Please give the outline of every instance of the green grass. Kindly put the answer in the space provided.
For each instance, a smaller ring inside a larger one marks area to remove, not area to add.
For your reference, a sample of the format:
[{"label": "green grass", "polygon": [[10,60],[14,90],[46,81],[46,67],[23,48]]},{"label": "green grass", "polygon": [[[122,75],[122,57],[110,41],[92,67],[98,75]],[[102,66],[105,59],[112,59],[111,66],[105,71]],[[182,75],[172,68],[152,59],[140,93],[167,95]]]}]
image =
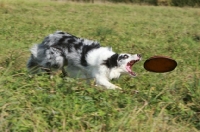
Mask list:
[{"label": "green grass", "polygon": [[[88,131],[135,132],[192,132],[200,130],[200,30],[200,9],[145,6],[118,4],[91,4],[64,2],[59,1],[35,0],[1,0],[0,3],[0,103],[0,131],[36,131],[40,132],[59,131]],[[31,76],[27,74],[26,65],[27,60],[30,54],[29,49],[33,44],[41,42],[44,37],[57,30],[62,30],[73,34],[77,36],[100,41],[103,46],[112,46],[114,51],[118,52],[141,53],[143,56],[143,60],[134,66],[134,71],[138,72],[138,77],[134,78],[128,76],[123,76],[118,80],[112,80],[113,83],[123,88],[123,91],[115,90],[106,90],[92,86],[94,85],[86,85],[84,80],[78,80],[70,78],[61,78],[59,73],[52,80],[46,75],[41,75]],[[143,67],[144,61],[154,55],[163,55],[172,57],[177,61],[178,65],[174,71],[162,74],[147,72]]]}]

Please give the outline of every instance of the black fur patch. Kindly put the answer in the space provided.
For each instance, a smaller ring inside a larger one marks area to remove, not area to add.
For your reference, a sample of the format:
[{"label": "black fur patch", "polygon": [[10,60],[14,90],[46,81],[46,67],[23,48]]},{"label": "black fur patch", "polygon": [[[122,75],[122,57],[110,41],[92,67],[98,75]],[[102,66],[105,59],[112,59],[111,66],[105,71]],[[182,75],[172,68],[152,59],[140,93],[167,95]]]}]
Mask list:
[{"label": "black fur patch", "polygon": [[74,45],[74,46],[76,50],[80,49],[83,44],[84,43],[80,42],[79,43]]},{"label": "black fur patch", "polygon": [[60,37],[60,40],[57,42],[58,43],[54,45],[59,45],[60,47],[68,49],[68,52],[72,52],[72,48],[75,47],[76,50],[80,49],[80,47],[84,44],[82,43],[81,42],[77,44],[76,41],[78,41],[78,39],[80,39],[75,36],[71,35],[67,34],[69,35],[63,35],[61,39]]},{"label": "black fur patch", "polygon": [[57,34],[65,34],[65,32],[59,31],[61,32],[57,32]]},{"label": "black fur patch", "polygon": [[[57,45],[60,45],[61,47],[66,48],[68,49],[68,52],[72,52],[71,49],[72,48],[72,43],[69,43],[69,40],[70,42],[74,42],[74,39],[71,36],[62,36],[62,38],[57,42]],[[71,40],[72,38],[73,40]],[[71,41],[70,40],[71,40]]]},{"label": "black fur patch", "polygon": [[83,46],[81,56],[81,61],[80,59],[81,63],[80,61],[81,65],[86,66],[88,65],[86,60],[86,56],[88,52],[94,49],[100,48],[100,44],[98,43],[94,43],[90,45],[85,45]]},{"label": "black fur patch", "polygon": [[129,58],[129,56],[125,54],[126,55],[121,55],[118,57],[118,61],[120,61],[120,60]]},{"label": "black fur patch", "polygon": [[68,41],[68,43],[72,43],[76,42],[76,39],[72,38],[71,37]]},{"label": "black fur patch", "polygon": [[103,65],[105,65],[109,68],[112,68],[118,66],[117,64],[117,60],[119,55],[117,53],[111,56],[111,57],[104,61]]}]

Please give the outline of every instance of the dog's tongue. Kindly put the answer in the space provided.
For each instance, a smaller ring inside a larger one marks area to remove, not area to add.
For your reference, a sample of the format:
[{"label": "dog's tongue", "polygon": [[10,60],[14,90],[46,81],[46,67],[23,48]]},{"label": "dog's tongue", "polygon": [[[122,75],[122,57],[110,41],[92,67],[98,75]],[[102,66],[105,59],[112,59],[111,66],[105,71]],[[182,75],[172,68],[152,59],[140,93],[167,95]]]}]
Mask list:
[{"label": "dog's tongue", "polygon": [[131,70],[132,65],[127,65],[126,68],[130,75],[134,77],[137,75]]}]

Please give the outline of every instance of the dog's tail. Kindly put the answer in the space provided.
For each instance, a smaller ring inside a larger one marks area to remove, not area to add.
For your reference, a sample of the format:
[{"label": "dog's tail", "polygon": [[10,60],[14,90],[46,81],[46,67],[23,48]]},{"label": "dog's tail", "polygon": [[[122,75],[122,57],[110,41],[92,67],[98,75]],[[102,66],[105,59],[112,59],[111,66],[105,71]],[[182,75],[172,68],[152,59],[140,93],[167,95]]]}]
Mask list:
[{"label": "dog's tail", "polygon": [[33,45],[30,49],[31,53],[33,56],[34,57],[36,58],[38,53],[38,44]]}]

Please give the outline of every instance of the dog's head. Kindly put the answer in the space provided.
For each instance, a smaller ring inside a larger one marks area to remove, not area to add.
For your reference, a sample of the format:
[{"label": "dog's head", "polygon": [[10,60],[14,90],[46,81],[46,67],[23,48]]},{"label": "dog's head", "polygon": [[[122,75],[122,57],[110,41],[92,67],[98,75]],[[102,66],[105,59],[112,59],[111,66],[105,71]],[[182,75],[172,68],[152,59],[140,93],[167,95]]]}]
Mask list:
[{"label": "dog's head", "polygon": [[118,69],[120,69],[118,70],[122,73],[126,73],[129,74],[134,77],[137,75],[132,71],[132,66],[137,62],[141,60],[141,55],[137,54],[133,55],[125,53],[121,54],[114,54],[109,58],[106,60],[105,60],[103,64],[105,64],[109,69],[110,67],[110,69],[114,67]]},{"label": "dog's head", "polygon": [[140,54],[130,55],[132,54],[128,54],[124,53],[126,54],[119,54],[117,59],[117,63],[118,67],[122,69],[124,72],[125,73],[127,73],[134,77],[135,76],[137,75],[132,71],[132,66],[137,62],[141,60],[141,56]]},{"label": "dog's head", "polygon": [[64,65],[64,58],[61,51],[53,47],[44,47],[40,45],[36,45],[31,48],[31,50],[32,56],[35,62],[37,62],[37,64],[45,70],[48,71],[52,70],[56,70],[61,69]]}]

